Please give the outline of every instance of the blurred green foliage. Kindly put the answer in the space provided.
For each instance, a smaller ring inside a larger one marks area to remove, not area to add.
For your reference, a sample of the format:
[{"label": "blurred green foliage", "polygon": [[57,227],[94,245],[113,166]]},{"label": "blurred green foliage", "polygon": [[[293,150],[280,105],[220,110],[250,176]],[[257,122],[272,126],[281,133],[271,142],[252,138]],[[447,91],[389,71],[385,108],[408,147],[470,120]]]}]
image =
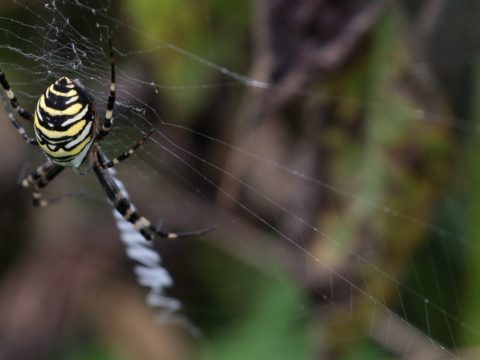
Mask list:
[{"label": "blurred green foliage", "polygon": [[65,360],[120,360],[120,358],[115,354],[107,347],[92,340],[91,342],[87,341],[75,346],[70,347],[66,352],[66,353],[61,355],[58,359]]},{"label": "blurred green foliage", "polygon": [[309,309],[304,304],[303,294],[285,275],[284,280],[263,278],[263,281],[256,281],[257,291],[245,291],[240,295],[240,299],[252,304],[242,322],[228,328],[230,329],[217,336],[215,341],[202,344],[198,360],[220,360],[224,359],[239,360],[247,359],[256,360],[271,358],[282,360],[299,359],[311,359],[313,355],[313,348],[308,319]]},{"label": "blurred green foliage", "polygon": [[[468,205],[459,210],[466,216],[465,225],[467,238],[477,240],[472,242],[466,250],[465,265],[466,278],[462,285],[466,292],[465,301],[462,307],[462,317],[468,325],[474,327],[480,323],[480,308],[479,304],[480,294],[480,263],[478,256],[480,233],[479,219],[480,213],[480,164],[478,155],[480,150],[480,143],[477,136],[471,136],[470,140],[466,145],[466,161],[468,168],[468,176],[464,180],[464,189],[468,189],[468,193],[462,192],[462,195],[469,198]],[[477,55],[476,60],[472,62],[474,66],[473,73],[473,96],[471,117],[473,126],[478,130],[480,123],[480,62]],[[478,340],[466,334],[462,334],[460,341],[466,345],[478,345]]]},{"label": "blurred green foliage", "polygon": [[[203,59],[209,62],[244,73],[247,71],[250,47],[249,29],[251,20],[251,1],[240,1],[228,2],[221,0],[204,1],[184,0],[141,1],[125,0],[123,4],[124,10],[141,29],[143,33],[136,33],[135,41],[139,42],[138,48],[157,48],[160,41],[164,43],[165,49],[150,54],[150,62],[153,66],[154,78],[163,85],[177,87],[180,91],[165,91],[162,95],[173,102],[175,110],[179,112],[177,121],[181,122],[196,113],[207,101],[208,92],[197,91],[196,87],[230,81],[227,77],[223,77],[197,59]],[[195,59],[184,55],[183,50],[194,55]],[[217,78],[212,78],[212,74],[216,74]],[[194,86],[189,91],[188,86]],[[182,90],[183,86],[188,87]]]},{"label": "blurred green foliage", "polygon": [[[358,249],[359,239],[366,234],[382,244],[382,254],[360,254],[362,264],[354,269],[373,298],[380,299],[433,339],[449,346],[478,345],[478,340],[465,335],[460,326],[454,328],[449,318],[457,318],[474,327],[480,323],[479,291],[480,273],[476,240],[480,238],[478,219],[480,212],[480,178],[478,134],[462,137],[466,145],[459,145],[449,126],[433,126],[415,112],[434,102],[432,113],[449,115],[448,101],[435,97],[424,101],[409,65],[411,60],[397,6],[384,16],[355,60],[330,77],[313,91],[326,92],[333,101],[332,123],[314,136],[328,155],[325,160],[330,183],[354,196],[353,201],[327,202],[333,210],[318,217],[319,238],[311,249],[305,246],[319,261],[335,269],[348,262]],[[267,274],[202,244],[202,250],[191,248],[195,256],[192,268],[201,287],[191,290],[201,306],[186,301],[186,311],[205,333],[205,337],[194,343],[194,360],[314,359],[322,350],[333,348],[331,358],[344,360],[398,359],[386,351],[364,331],[374,317],[376,304],[366,297],[355,298],[355,309],[347,322],[318,315],[300,282],[279,266]],[[176,123],[193,124],[197,113],[214,104],[211,91],[197,91],[201,87],[222,83],[225,89],[232,79],[209,67],[208,61],[241,73],[248,73],[251,63],[253,2],[216,0],[146,1],[124,0],[114,16],[125,17],[139,30],[124,37],[117,31],[118,47],[124,50],[155,49],[144,54],[151,79],[165,88],[158,89]],[[98,339],[85,338],[71,345],[59,359],[117,359],[117,354]],[[419,219],[427,219],[428,224],[438,224],[452,234],[464,233],[471,243],[466,247],[414,222]],[[480,65],[475,62],[476,71],[472,129],[478,129],[480,114]],[[468,169],[468,177],[450,187],[452,163],[459,159]],[[383,205],[407,216],[392,216],[379,210]],[[428,299],[442,308],[434,311],[425,304]],[[13,69],[11,75],[19,81],[27,80]],[[4,62],[14,62],[16,56],[9,54]],[[222,104],[228,114],[237,111]],[[191,57],[179,49],[185,49],[197,58]],[[335,241],[324,241],[326,233]],[[470,205],[462,206],[467,197]]]}]

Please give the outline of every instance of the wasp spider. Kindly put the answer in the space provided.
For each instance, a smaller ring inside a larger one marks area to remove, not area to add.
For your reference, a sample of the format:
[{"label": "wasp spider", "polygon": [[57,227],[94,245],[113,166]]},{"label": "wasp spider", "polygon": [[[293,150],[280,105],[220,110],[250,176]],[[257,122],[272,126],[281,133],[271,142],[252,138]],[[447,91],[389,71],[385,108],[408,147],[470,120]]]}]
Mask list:
[{"label": "wasp spider", "polygon": [[[146,134],[124,153],[108,162],[101,149],[100,143],[109,133],[112,127],[113,120],[112,116],[116,98],[115,83],[115,66],[114,55],[111,40],[109,43],[111,74],[110,91],[103,123],[100,127],[93,99],[82,84],[77,80],[72,80],[67,77],[63,77],[54,82],[39,99],[34,114],[21,107],[2,70],[0,68],[0,82],[10,103],[5,103],[7,114],[11,122],[25,141],[40,148],[49,160],[34,172],[26,177],[21,183],[23,187],[31,188],[33,192],[33,206],[38,207],[45,207],[53,201],[43,199],[40,190],[44,187],[67,167],[78,168],[82,166],[92,167],[99,181],[115,209],[143,235],[147,240],[151,240],[157,235],[163,238],[176,238],[186,236],[200,235],[210,230],[210,228],[197,231],[178,233],[169,232],[153,225],[144,217],[139,214],[131,203],[120,191],[108,169],[116,165],[130,156],[142,145],[151,134],[153,130]],[[34,123],[35,138],[30,137],[11,111],[10,106],[20,117]]]}]

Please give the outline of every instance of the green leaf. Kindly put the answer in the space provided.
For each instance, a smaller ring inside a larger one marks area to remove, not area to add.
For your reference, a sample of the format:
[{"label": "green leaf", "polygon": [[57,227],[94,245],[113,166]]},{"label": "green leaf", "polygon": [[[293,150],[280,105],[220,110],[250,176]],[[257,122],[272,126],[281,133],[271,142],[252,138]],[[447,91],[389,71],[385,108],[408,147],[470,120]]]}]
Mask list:
[{"label": "green leaf", "polygon": [[[275,360],[312,359],[313,349],[309,336],[309,323],[310,313],[299,289],[291,282],[286,279],[282,280],[267,279],[259,284],[259,288],[256,292],[254,306],[244,322],[238,325],[234,330],[215,341],[203,347],[199,360],[241,360],[245,359],[252,360],[277,359]],[[244,296],[252,296],[250,293]]]}]

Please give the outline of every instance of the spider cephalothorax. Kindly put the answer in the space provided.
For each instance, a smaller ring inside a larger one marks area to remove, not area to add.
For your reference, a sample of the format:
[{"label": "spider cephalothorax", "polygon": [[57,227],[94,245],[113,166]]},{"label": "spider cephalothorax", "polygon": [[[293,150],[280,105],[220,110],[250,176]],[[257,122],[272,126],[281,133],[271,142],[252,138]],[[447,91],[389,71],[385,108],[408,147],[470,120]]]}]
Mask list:
[{"label": "spider cephalothorax", "polygon": [[49,87],[38,101],[34,118],[34,126],[36,138],[40,147],[49,159],[59,165],[77,167],[81,165],[89,151],[95,137],[97,129],[94,105],[91,97],[83,86],[76,80],[72,81],[67,77],[62,77]]},{"label": "spider cephalothorax", "polygon": [[131,203],[121,192],[108,169],[126,159],[138,149],[150,135],[152,131],[146,134],[129,149],[112,160],[108,161],[102,151],[99,144],[110,132],[112,125],[112,116],[116,98],[115,81],[115,68],[113,48],[109,40],[111,75],[110,91],[107,102],[107,106],[101,128],[98,120],[93,99],[78,80],[71,80],[67,77],[62,77],[54,83],[40,96],[34,115],[21,107],[3,72],[0,69],[0,84],[3,88],[10,105],[19,116],[34,123],[35,138],[30,137],[17,120],[5,101],[5,108],[11,122],[25,141],[33,145],[38,145],[48,158],[48,162],[41,166],[22,181],[22,186],[31,188],[33,192],[33,204],[37,207],[45,207],[53,201],[43,199],[40,190],[44,187],[67,167],[92,166],[94,171],[108,198],[117,211],[128,221],[148,240],[153,239],[155,235],[166,238],[176,238],[182,236],[199,235],[211,229],[180,233],[168,232],[151,224],[147,219],[139,214]]}]

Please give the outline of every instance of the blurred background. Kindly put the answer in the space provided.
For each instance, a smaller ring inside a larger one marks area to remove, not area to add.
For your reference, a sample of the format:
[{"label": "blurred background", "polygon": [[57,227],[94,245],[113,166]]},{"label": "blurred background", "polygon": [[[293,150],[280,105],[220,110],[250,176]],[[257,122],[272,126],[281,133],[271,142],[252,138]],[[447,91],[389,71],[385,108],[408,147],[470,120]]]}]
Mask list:
[{"label": "blurred background", "polygon": [[[46,160],[38,151],[21,140],[2,109],[0,119],[0,359],[202,359],[409,359],[480,359],[480,270],[479,253],[480,179],[479,154],[480,84],[478,1],[432,0],[421,1],[289,0],[232,1],[212,0],[105,0],[51,1],[23,0],[0,2],[0,63],[23,106],[32,111],[40,94],[61,75],[79,79],[90,89],[102,117],[108,95],[109,69],[106,38],[111,34],[116,55],[118,95],[113,133],[102,147],[110,157],[116,156],[152,126],[156,132],[140,151],[116,168],[136,205],[145,216],[173,231],[187,231],[217,224],[217,230],[201,237],[172,241],[156,240],[154,246],[174,281],[167,294],[183,303],[180,313],[203,333],[194,338],[186,326],[154,323],[159,310],[148,307],[144,300],[148,290],[138,285],[103,192],[93,175],[66,171],[45,190],[46,197],[82,192],[45,209],[33,209],[29,191],[18,188],[18,179]],[[31,125],[23,123],[32,135]]]}]

